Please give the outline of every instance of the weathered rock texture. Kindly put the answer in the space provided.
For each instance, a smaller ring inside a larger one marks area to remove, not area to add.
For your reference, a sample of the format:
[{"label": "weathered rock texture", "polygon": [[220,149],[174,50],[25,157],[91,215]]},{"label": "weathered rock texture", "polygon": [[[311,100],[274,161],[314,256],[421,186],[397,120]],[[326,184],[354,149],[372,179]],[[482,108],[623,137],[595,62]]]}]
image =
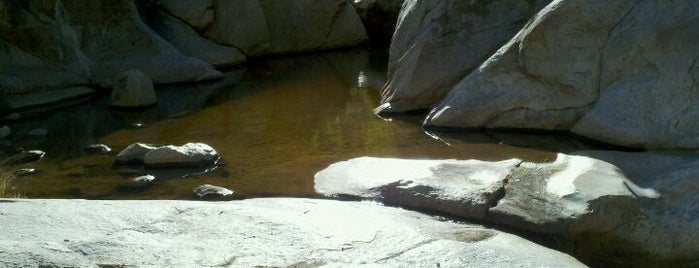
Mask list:
[{"label": "weathered rock texture", "polygon": [[446,267],[587,267],[572,257],[538,245],[513,235],[473,225],[441,221],[413,212],[366,203],[300,199],[257,199],[229,202],[145,201],[25,200],[5,200],[0,200],[0,249],[0,265],[7,266],[78,267],[121,267],[125,266],[174,267]]},{"label": "weathered rock texture", "polygon": [[87,86],[112,87],[123,71],[134,69],[141,70],[157,84],[206,80],[220,78],[222,74],[211,66],[226,66],[244,63],[248,57],[302,52],[356,46],[366,42],[367,36],[360,19],[347,0],[314,0],[292,1],[260,0],[198,0],[194,1],[180,0],[167,1],[155,0],[91,0],[87,1],[67,0],[36,0],[24,1],[0,0],[0,94],[0,113],[12,109],[14,97],[19,94],[53,91],[69,87]]},{"label": "weathered rock texture", "polygon": [[[685,266],[695,265],[699,260],[699,248],[695,243],[699,226],[696,217],[678,215],[696,215],[699,208],[695,195],[686,194],[696,187],[691,173],[687,174],[684,168],[677,169],[673,181],[667,181],[662,177],[654,177],[652,184],[644,183],[645,188],[638,186],[613,165],[593,158],[560,154],[553,163],[529,163],[515,159],[497,162],[444,160],[409,160],[372,158],[364,157],[336,163],[315,175],[315,188],[317,192],[329,196],[351,196],[381,201],[388,204],[448,214],[561,238],[571,250],[591,262],[609,265],[631,265],[652,267],[664,263]],[[676,188],[670,184],[677,184],[690,188],[683,194],[672,193]],[[678,217],[669,217],[665,209],[671,210]]]},{"label": "weathered rock texture", "polygon": [[460,80],[511,38],[525,24],[527,20],[549,2],[545,0],[522,0],[472,1],[452,0],[406,0],[401,11],[391,45],[388,73],[389,80],[381,95],[380,112],[399,112],[430,108],[444,97]]},{"label": "weathered rock texture", "polygon": [[471,74],[465,77],[431,113],[425,121],[426,126],[481,128],[500,128],[558,130],[568,130],[580,135],[605,142],[634,147],[676,149],[699,148],[699,95],[696,64],[699,57],[699,27],[693,27],[699,20],[699,14],[692,11],[699,8],[698,1],[627,0],[609,1],[557,0],[546,7],[519,33]]},{"label": "weathered rock texture", "polygon": [[237,47],[250,57],[274,54],[285,54],[359,45],[366,41],[367,35],[360,19],[350,4],[345,0],[307,0],[287,1],[265,0],[214,0],[216,19],[205,33],[206,37],[219,43]]},{"label": "weathered rock texture", "polygon": [[142,22],[133,1],[102,0],[80,1],[67,0],[61,1],[6,1],[0,2],[0,34],[3,44],[3,52],[9,60],[3,60],[0,69],[9,69],[8,73],[3,72],[1,93],[24,93],[71,86],[89,84],[112,85],[121,73],[130,69],[138,69],[149,75],[155,83],[163,83],[204,80],[220,76],[219,72],[200,60],[182,55],[177,49],[147,28]]},{"label": "weathered rock texture", "polygon": [[129,70],[124,72],[118,81],[116,82],[110,97],[110,106],[119,107],[141,107],[157,104],[157,97],[155,93],[151,79],[144,73],[138,70]]}]

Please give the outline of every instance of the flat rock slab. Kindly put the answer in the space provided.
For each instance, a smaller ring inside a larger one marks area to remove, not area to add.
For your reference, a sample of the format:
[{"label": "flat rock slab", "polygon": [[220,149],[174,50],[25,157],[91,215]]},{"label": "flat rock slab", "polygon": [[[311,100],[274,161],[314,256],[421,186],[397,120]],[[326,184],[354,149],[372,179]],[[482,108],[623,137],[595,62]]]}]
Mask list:
[{"label": "flat rock slab", "polygon": [[505,177],[522,161],[518,159],[495,162],[472,160],[463,161],[455,160],[414,160],[364,157],[333,164],[315,175],[315,186],[316,192],[330,196],[350,196],[375,199],[391,204],[448,213],[469,218],[482,219],[486,217],[487,210],[496,199],[499,192],[503,190]]},{"label": "flat rock slab", "polygon": [[699,251],[694,230],[698,230],[696,184],[694,179],[699,172],[699,161],[691,161],[659,173],[656,177],[644,179],[639,186],[625,176],[620,169],[609,163],[589,157],[558,154],[557,160],[549,163],[532,163],[514,159],[497,162],[470,160],[414,160],[361,157],[333,164],[315,175],[315,192],[332,197],[347,196],[374,200],[396,206],[480,220],[502,226],[558,237],[573,251],[589,260],[615,266],[632,264],[643,267],[650,267],[666,263],[683,266],[699,263]]},{"label": "flat rock slab", "polygon": [[445,222],[417,213],[370,203],[278,198],[223,202],[161,201],[16,200],[0,199],[0,249],[0,265],[100,267],[150,266],[193,267],[436,267],[587,267],[570,256],[538,245],[513,235],[473,225]]}]

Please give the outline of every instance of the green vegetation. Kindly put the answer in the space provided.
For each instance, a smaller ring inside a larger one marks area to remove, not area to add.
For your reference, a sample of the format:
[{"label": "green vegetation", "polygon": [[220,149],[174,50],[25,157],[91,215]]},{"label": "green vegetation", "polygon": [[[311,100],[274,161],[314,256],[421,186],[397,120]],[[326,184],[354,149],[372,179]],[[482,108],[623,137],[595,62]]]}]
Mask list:
[{"label": "green vegetation", "polygon": [[0,198],[22,198],[22,197],[21,193],[16,192],[12,190],[11,184],[15,177],[11,174],[4,171],[0,171]]}]

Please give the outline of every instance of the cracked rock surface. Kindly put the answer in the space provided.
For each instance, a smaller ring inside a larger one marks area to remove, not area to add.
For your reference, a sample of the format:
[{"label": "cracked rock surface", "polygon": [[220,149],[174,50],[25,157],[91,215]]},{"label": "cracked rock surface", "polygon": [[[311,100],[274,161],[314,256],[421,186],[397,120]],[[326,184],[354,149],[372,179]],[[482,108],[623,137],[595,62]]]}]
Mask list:
[{"label": "cracked rock surface", "polygon": [[137,266],[202,267],[488,267],[587,267],[570,256],[538,245],[514,235],[473,225],[441,221],[418,213],[368,203],[302,199],[277,198],[224,202],[160,201],[16,200],[0,199],[0,266],[23,265],[61,267],[126,267]]},{"label": "cracked rock surface", "polygon": [[[620,169],[609,163],[589,157],[560,154],[552,163],[532,163],[514,159],[496,162],[472,160],[415,160],[362,157],[333,164],[315,175],[315,188],[318,193],[334,197],[351,196],[379,201],[392,205],[480,220],[501,226],[562,238],[564,246],[588,260],[607,264],[626,265],[630,262],[643,267],[667,263],[690,266],[698,261],[699,247],[695,246],[696,235],[685,235],[685,230],[699,230],[699,224],[693,215],[697,215],[696,194],[691,194],[696,185],[692,181],[697,165],[693,162],[674,167],[661,176],[640,180],[627,178]],[[679,194],[675,183],[690,189]],[[673,212],[677,217],[670,216],[666,209]]]},{"label": "cracked rock surface", "polygon": [[651,149],[686,149],[699,148],[699,117],[697,68],[699,27],[686,27],[697,23],[699,15],[691,10],[699,9],[699,1],[631,0],[609,1],[557,0],[552,2],[532,18],[523,29],[475,70],[463,78],[431,112],[425,121],[425,126],[440,127],[566,130],[593,139],[626,146]]}]

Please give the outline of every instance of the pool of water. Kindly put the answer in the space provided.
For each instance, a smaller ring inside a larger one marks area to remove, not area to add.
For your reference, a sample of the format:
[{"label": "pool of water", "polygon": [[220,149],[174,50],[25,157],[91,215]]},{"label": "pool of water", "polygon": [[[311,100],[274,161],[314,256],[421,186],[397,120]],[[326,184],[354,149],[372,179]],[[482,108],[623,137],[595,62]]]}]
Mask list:
[{"label": "pool of water", "polygon": [[[385,81],[387,57],[385,53],[361,50],[290,57],[253,62],[243,69],[229,70],[223,80],[207,83],[158,86],[159,105],[154,108],[138,112],[109,111],[105,97],[55,111],[42,113],[10,124],[14,131],[13,147],[44,150],[47,154],[42,161],[4,168],[11,172],[20,168],[36,168],[38,173],[12,181],[14,190],[29,198],[148,199],[195,199],[191,189],[200,184],[208,183],[235,190],[235,198],[271,196],[313,197],[313,175],[332,163],[360,156],[394,157],[424,159],[466,159],[501,160],[515,157],[532,161],[547,161],[555,158],[555,151],[572,151],[589,147],[565,136],[470,133],[435,133],[441,140],[424,133],[420,126],[421,115],[403,116],[389,121],[373,116],[372,109],[377,105],[378,91]],[[151,170],[114,166],[114,155],[130,144],[136,142],[178,145],[189,142],[203,142],[215,148],[223,159],[214,170],[185,170],[171,169]],[[96,143],[102,143],[112,147],[112,153],[105,155],[89,154],[84,147]],[[143,174],[156,175],[155,182],[147,185],[137,184],[130,179]],[[48,129],[46,137],[29,137],[22,134],[36,128]]]}]

